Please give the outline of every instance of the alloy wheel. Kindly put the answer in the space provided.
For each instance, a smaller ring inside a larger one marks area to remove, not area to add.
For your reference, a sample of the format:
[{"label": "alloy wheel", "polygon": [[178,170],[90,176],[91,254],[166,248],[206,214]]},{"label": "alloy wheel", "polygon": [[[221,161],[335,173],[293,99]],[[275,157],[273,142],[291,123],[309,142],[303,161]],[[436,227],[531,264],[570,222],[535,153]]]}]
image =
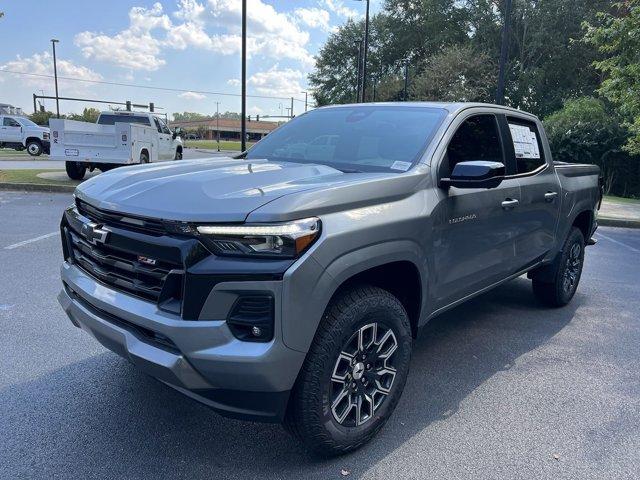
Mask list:
[{"label": "alloy wheel", "polygon": [[574,243],[570,249],[563,278],[563,290],[568,293],[574,289],[577,284],[581,269],[582,257],[582,246],[578,243]]},{"label": "alloy wheel", "polygon": [[398,348],[398,342],[393,330],[382,324],[376,322],[365,325],[358,329],[349,339],[339,354],[333,369],[331,379],[331,409],[334,420],[339,424],[346,427],[360,426],[369,421],[380,407],[391,392],[397,371],[393,364],[393,356]]}]

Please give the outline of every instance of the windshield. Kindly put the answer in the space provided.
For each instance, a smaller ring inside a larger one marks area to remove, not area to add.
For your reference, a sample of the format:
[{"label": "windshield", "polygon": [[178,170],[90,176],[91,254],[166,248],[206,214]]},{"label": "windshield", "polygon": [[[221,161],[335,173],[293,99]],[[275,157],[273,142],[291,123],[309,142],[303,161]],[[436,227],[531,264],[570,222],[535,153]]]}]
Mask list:
[{"label": "windshield", "polygon": [[325,164],[344,171],[406,171],[419,159],[447,112],[440,108],[392,106],[348,106],[315,110],[296,118],[268,135],[247,152],[246,158],[252,159],[265,158],[269,160]]},{"label": "windshield", "polygon": [[121,123],[130,123],[141,124],[145,125],[150,126],[150,122],[148,116],[123,115],[101,114],[99,118],[97,123],[101,125],[114,125],[116,122]]},{"label": "windshield", "polygon": [[32,121],[26,118],[17,118],[17,121],[23,125],[23,126],[34,127],[38,127],[38,125]]}]

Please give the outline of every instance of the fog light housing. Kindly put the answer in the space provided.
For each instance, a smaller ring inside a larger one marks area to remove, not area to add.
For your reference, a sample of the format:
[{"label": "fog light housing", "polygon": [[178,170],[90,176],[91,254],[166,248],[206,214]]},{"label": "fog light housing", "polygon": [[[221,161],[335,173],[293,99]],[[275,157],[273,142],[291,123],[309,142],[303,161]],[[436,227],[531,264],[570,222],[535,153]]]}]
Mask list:
[{"label": "fog light housing", "polygon": [[233,335],[240,340],[251,342],[267,342],[273,340],[274,326],[274,297],[268,294],[242,294],[236,300],[227,318],[227,324]]}]

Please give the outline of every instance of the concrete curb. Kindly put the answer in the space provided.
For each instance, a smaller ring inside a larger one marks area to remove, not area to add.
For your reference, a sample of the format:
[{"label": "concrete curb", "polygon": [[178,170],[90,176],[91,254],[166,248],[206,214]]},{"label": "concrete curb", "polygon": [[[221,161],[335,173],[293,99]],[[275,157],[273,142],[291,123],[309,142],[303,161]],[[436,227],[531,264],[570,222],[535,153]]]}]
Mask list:
[{"label": "concrete curb", "polygon": [[599,216],[597,220],[599,226],[621,227],[624,228],[640,228],[640,220],[622,219],[618,218],[604,217]]},{"label": "concrete curb", "polygon": [[37,192],[60,193],[73,193],[76,187],[69,185],[44,184],[28,183],[16,183],[0,182],[0,190],[8,190],[31,191]]}]

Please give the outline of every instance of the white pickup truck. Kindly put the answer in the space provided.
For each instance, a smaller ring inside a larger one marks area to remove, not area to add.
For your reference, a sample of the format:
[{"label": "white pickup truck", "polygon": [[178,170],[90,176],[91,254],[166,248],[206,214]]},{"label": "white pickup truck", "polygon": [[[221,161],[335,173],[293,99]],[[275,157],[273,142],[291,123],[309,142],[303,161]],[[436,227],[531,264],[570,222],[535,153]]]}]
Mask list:
[{"label": "white pickup truck", "polygon": [[51,139],[51,160],[64,160],[68,177],[75,180],[82,180],[88,168],[91,172],[96,168],[102,171],[125,165],[177,159],[182,159],[183,146],[178,130],[172,132],[162,119],[151,113],[120,111],[110,111],[99,114],[96,124],[62,119],[50,119]]},{"label": "white pickup truck", "polygon": [[26,149],[29,154],[33,156],[38,156],[44,153],[49,153],[50,141],[50,133],[49,128],[40,126],[23,116],[0,114],[0,148],[12,148],[19,151]]}]

